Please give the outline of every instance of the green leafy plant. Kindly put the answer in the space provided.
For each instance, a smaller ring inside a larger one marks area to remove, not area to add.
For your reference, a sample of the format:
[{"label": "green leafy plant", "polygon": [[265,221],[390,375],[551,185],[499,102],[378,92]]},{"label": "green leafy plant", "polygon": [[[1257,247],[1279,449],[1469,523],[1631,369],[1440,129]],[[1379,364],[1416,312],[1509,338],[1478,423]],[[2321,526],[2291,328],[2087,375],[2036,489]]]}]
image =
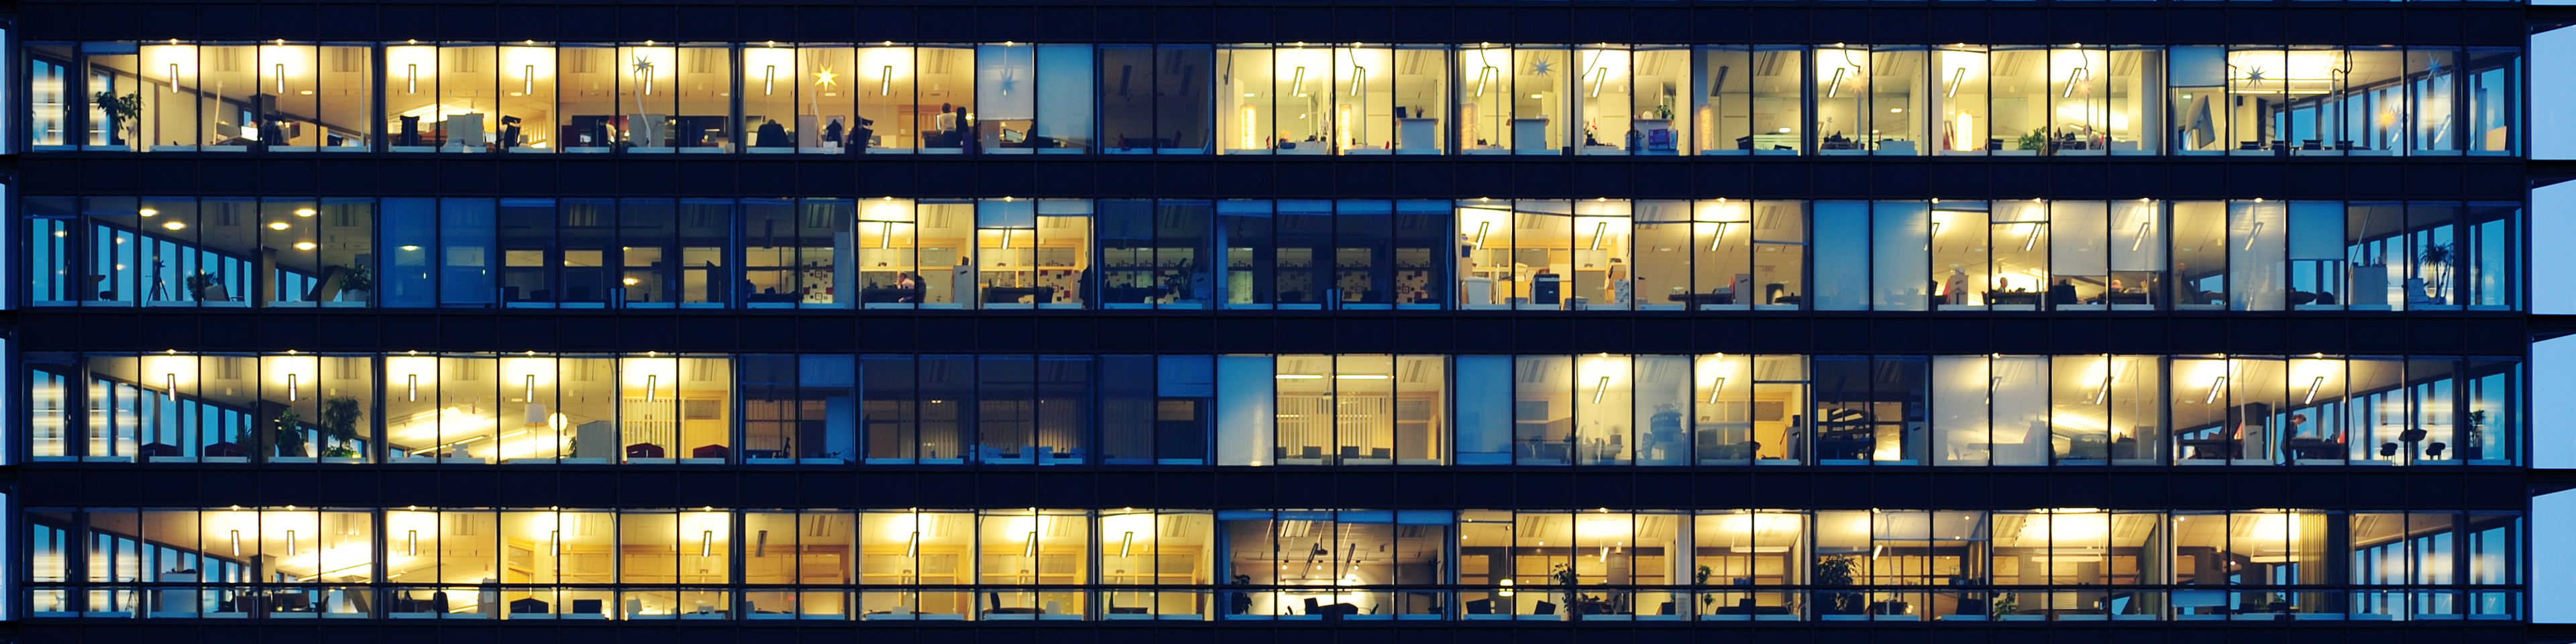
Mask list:
[{"label": "green leafy plant", "polygon": [[359,400],[349,397],[332,397],[323,401],[321,410],[320,437],[325,456],[354,456],[354,453],[343,454],[338,452],[351,452],[348,445],[354,443],[358,436],[357,426],[363,415]]},{"label": "green leafy plant", "polygon": [[206,290],[221,283],[217,277],[205,272],[197,272],[187,276],[184,280],[188,293],[192,297],[198,299],[206,299],[205,294]]},{"label": "green leafy plant", "polygon": [[2019,594],[2011,592],[2002,592],[1997,594],[1990,613],[1996,615],[2006,615],[2017,614],[2019,610]]},{"label": "green leafy plant", "polygon": [[[1693,574],[1693,585],[1698,588],[1707,586],[1710,578],[1713,574],[1713,569],[1705,564],[1697,567]],[[1712,607],[1717,599],[1714,594],[1702,592],[1697,600],[1704,608]]]},{"label": "green leafy plant", "polygon": [[[1815,565],[1815,585],[1819,587],[1848,587],[1854,585],[1858,562],[1853,558],[1845,555],[1819,558]],[[1862,594],[1855,592],[1821,592],[1817,594],[1821,610],[1827,614],[1860,614],[1862,607]]]},{"label": "green leafy plant", "polygon": [[1576,571],[1568,564],[1557,564],[1552,568],[1551,577],[1561,589],[1564,598],[1563,603],[1567,611],[1572,612],[1578,604],[1578,577]]},{"label": "green leafy plant", "polygon": [[2483,410],[2474,410],[2463,415],[2468,425],[2463,451],[2474,449],[2476,453],[2463,453],[2464,458],[2483,458],[2483,426],[2487,419],[2487,412]]},{"label": "green leafy plant", "polygon": [[301,426],[301,416],[292,409],[282,410],[274,420],[273,437],[277,455],[283,457],[306,457],[304,430]]},{"label": "green leafy plant", "polygon": [[126,125],[130,123],[139,126],[142,107],[142,100],[140,92],[117,97],[111,90],[97,92],[93,97],[94,103],[108,121],[108,130],[113,140],[111,144],[121,144]]},{"label": "green leafy plant", "polygon": [[375,286],[371,271],[364,266],[354,264],[344,266],[339,279],[339,286],[344,291],[373,291]]},{"label": "green leafy plant", "polygon": [[2049,138],[2049,131],[2047,127],[2040,127],[2022,135],[2018,138],[2016,148],[2022,150],[2040,150],[2045,149]]}]

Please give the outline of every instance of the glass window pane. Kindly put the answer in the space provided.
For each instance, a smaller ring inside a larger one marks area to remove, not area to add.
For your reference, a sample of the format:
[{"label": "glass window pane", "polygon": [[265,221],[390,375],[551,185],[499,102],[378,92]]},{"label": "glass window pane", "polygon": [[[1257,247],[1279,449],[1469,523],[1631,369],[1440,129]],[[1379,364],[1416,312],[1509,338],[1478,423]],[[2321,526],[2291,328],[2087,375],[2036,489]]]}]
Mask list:
[{"label": "glass window pane", "polygon": [[[1911,201],[1877,202],[1874,212],[1869,257],[1875,289],[1872,301],[1876,310],[1925,310],[1933,295],[1927,273],[1931,245],[1929,233],[1930,211],[1925,203]],[[1982,231],[1970,230],[1959,234],[1982,236]],[[1963,266],[1947,273],[1958,276],[1964,270]]]}]

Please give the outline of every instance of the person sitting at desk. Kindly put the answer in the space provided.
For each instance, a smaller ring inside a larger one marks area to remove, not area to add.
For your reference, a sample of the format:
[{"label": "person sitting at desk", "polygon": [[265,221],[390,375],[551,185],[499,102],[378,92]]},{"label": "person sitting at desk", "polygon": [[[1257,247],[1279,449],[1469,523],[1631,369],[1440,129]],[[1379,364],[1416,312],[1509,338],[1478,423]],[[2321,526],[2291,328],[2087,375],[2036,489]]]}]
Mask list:
[{"label": "person sitting at desk", "polygon": [[[904,272],[899,274],[895,284],[895,288],[906,291],[912,291],[918,289],[918,282],[912,273]],[[918,298],[910,294],[898,297],[897,302],[904,303],[915,303]]]},{"label": "person sitting at desk", "polygon": [[787,131],[781,123],[773,119],[768,119],[757,129],[753,147],[794,147]]},{"label": "person sitting at desk", "polygon": [[2107,304],[2111,302],[2113,295],[2126,293],[2122,279],[2112,277],[2109,281],[2107,288],[2100,294],[2085,299],[2083,303],[2088,304]]}]

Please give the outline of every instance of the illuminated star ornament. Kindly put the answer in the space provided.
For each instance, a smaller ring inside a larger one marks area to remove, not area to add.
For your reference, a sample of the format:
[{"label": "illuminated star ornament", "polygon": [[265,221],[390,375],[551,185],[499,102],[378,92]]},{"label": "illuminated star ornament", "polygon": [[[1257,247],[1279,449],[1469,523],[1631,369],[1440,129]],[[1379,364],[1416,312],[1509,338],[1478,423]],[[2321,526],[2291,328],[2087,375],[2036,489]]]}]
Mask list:
[{"label": "illuminated star ornament", "polygon": [[633,59],[631,66],[634,73],[641,74],[649,74],[655,65],[647,57],[638,56]]},{"label": "illuminated star ornament", "polygon": [[2249,85],[2258,84],[2264,80],[2265,71],[2260,68],[2254,68],[2248,72],[2247,77]]},{"label": "illuminated star ornament", "polygon": [[827,66],[814,74],[816,80],[814,84],[819,87],[827,88],[833,88],[837,87],[837,79],[838,75]]},{"label": "illuminated star ornament", "polygon": [[1532,73],[1541,76],[1546,76],[1551,74],[1553,70],[1553,62],[1541,60],[1533,62],[1532,67]]}]

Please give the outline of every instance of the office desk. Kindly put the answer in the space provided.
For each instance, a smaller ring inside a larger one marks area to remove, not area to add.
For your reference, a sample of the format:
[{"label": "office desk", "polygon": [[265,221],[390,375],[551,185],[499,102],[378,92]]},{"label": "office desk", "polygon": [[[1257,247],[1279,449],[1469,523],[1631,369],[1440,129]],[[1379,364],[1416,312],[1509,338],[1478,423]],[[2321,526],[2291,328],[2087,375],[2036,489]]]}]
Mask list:
[{"label": "office desk", "polygon": [[984,303],[1015,303],[1024,297],[1032,298],[1033,303],[1045,304],[1053,301],[1054,288],[1045,286],[1031,287],[1013,287],[989,286],[984,288]]},{"label": "office desk", "polygon": [[922,301],[924,290],[919,287],[906,288],[890,287],[869,287],[861,289],[860,298],[861,303],[889,303],[910,302],[917,303]]},{"label": "office desk", "polygon": [[2195,439],[2177,439],[2176,444],[2188,449],[2186,460],[2220,460],[2234,458],[2235,441],[2225,438],[2197,438]]},{"label": "office desk", "polygon": [[2038,305],[2041,300],[2041,293],[2035,292],[1999,292],[1989,291],[1986,295],[1986,304],[1991,305]]},{"label": "office desk", "polygon": [[2328,460],[2344,458],[2347,452],[2345,445],[2330,439],[2316,438],[2290,438],[2285,441],[2282,447],[2283,451],[2294,458]]},{"label": "office desk", "polygon": [[1694,305],[1725,305],[1734,303],[1734,297],[1732,293],[1675,293],[1667,296],[1667,301],[1681,302]]}]

